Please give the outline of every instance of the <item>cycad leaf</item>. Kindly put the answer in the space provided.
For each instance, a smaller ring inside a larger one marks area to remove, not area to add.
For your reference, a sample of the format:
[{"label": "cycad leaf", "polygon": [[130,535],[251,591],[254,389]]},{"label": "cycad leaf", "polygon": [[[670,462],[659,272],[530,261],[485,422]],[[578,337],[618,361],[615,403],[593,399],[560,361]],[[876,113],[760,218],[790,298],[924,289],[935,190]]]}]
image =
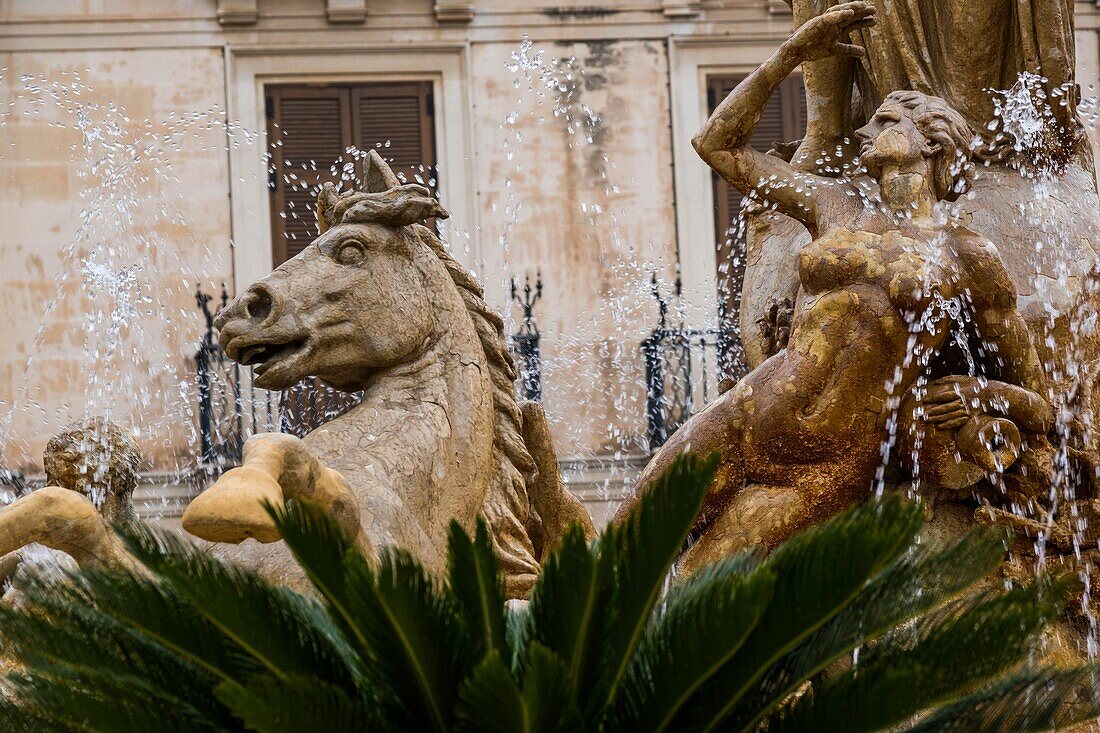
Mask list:
[{"label": "cycad leaf", "polygon": [[40,673],[7,677],[14,696],[44,713],[41,717],[55,717],[65,725],[94,733],[147,733],[153,731],[188,733],[221,733],[243,729],[222,727],[207,719],[185,702],[135,676],[123,676],[87,670],[53,669],[40,665]]},{"label": "cycad leaf", "polygon": [[248,680],[242,685],[221,685],[216,694],[246,722],[248,729],[268,733],[298,733],[311,730],[322,730],[326,733],[358,733],[362,731],[380,729],[380,723],[375,720],[371,705],[361,698],[347,693],[344,689],[315,678],[296,675],[283,679],[262,674]]},{"label": "cycad leaf", "polygon": [[83,570],[78,577],[52,582],[34,582],[21,587],[31,606],[48,616],[65,616],[78,608],[93,608],[113,619],[143,640],[156,644],[192,664],[224,679],[235,679],[248,665],[242,663],[246,653],[224,636],[188,601],[168,586],[122,570],[100,571]]},{"label": "cycad leaf", "polygon": [[951,600],[997,568],[1003,559],[1003,544],[999,534],[976,529],[951,544],[926,543],[915,547],[877,575],[851,603],[801,645],[772,667],[761,683],[740,708],[729,728],[750,733],[807,680],[823,671],[828,665],[894,628]]},{"label": "cycad leaf", "polygon": [[743,555],[725,559],[703,570],[674,588],[664,602],[659,616],[651,623],[639,645],[617,701],[609,718],[613,729],[635,731],[667,731],[673,719],[690,697],[733,656],[760,620],[772,594],[774,576],[769,569],[756,567]]},{"label": "cycad leaf", "polygon": [[491,650],[463,683],[460,692],[458,709],[459,731],[478,731],[486,733],[505,733],[524,732],[529,730],[526,707],[519,687],[512,677],[508,667],[497,650]]},{"label": "cycad leaf", "polygon": [[573,695],[573,684],[567,667],[562,660],[543,644],[533,642],[528,651],[526,674],[523,680],[523,694],[529,725],[529,733],[566,733],[581,730],[581,716]]},{"label": "cycad leaf", "polygon": [[210,693],[216,681],[214,675],[136,634],[92,606],[68,608],[61,612],[43,613],[40,606],[27,610],[0,606],[0,624],[4,637],[4,655],[9,661],[17,662],[40,677],[47,669],[54,678],[63,678],[71,674],[138,678],[151,689],[166,691],[197,712],[200,717],[216,726],[235,727],[234,718]]},{"label": "cycad leaf", "polygon": [[1100,683],[1100,669],[1088,667],[1068,670],[1051,669],[1015,676],[932,713],[913,726],[905,729],[905,733],[1044,733],[1093,720],[1100,714],[1100,702],[1094,692]]},{"label": "cycad leaf", "polygon": [[756,687],[770,668],[827,623],[858,595],[868,581],[902,554],[915,537],[924,520],[920,508],[897,497],[869,502],[835,517],[824,524],[796,535],[778,548],[763,564],[776,575],[773,597],[763,615],[768,621],[757,626],[734,657],[692,697],[672,727],[677,731],[712,730],[737,711],[745,696]]},{"label": "cycad leaf", "polygon": [[10,692],[0,689],[0,721],[4,721],[4,733],[84,733],[81,729],[63,722],[53,713],[26,705],[20,705],[8,696]]},{"label": "cycad leaf", "polygon": [[374,685],[387,718],[400,729],[447,731],[452,723],[459,684],[470,668],[470,642],[458,622],[457,604],[449,590],[435,581],[417,560],[403,550],[384,551],[376,571],[322,511],[304,503],[292,503],[288,509],[268,508],[287,543],[325,599],[347,640],[365,660],[358,671]]},{"label": "cycad leaf", "polygon": [[180,595],[188,599],[199,614],[260,666],[276,677],[297,675],[314,676],[349,690],[355,690],[352,654],[324,611],[317,603],[281,586],[275,586],[252,571],[223,563],[169,532],[137,524],[126,527],[124,537],[130,551]]},{"label": "cycad leaf", "polygon": [[[1067,586],[1062,582],[1053,587],[1038,581],[1032,587],[1015,589],[999,595],[979,597],[936,617],[924,620],[913,630],[905,630],[883,639],[852,669],[836,678],[823,681],[813,695],[803,696],[786,717],[768,722],[769,733],[823,733],[842,729],[851,733],[885,730],[930,707],[957,701],[984,682],[1008,671],[1026,658],[1042,628],[1056,615]],[[917,641],[908,643],[902,635],[913,635]]]},{"label": "cycad leaf", "polygon": [[538,642],[531,645],[522,691],[516,683],[503,659],[494,651],[487,656],[463,685],[459,709],[460,731],[484,733],[569,733],[580,729],[580,715],[573,698],[572,685],[563,661]]},{"label": "cycad leaf", "polygon": [[601,555],[610,555],[611,575],[600,579],[600,585],[610,584],[611,600],[603,609],[598,666],[590,678],[588,669],[573,669],[587,699],[587,717],[594,725],[617,695],[673,562],[677,558],[698,515],[713,479],[719,457],[716,453],[703,460],[691,453],[677,457],[666,472],[650,485],[623,521],[608,528],[599,541]]},{"label": "cycad leaf", "polygon": [[[580,695],[579,680],[591,667],[602,628],[602,615],[607,609],[601,604],[609,584],[600,585],[601,575],[595,546],[589,548],[582,527],[575,525],[564,534],[560,544],[543,565],[542,572],[531,594],[525,631],[528,647],[533,641],[541,644],[559,657],[566,666],[576,694]],[[523,653],[517,666],[526,668],[527,659]]]},{"label": "cycad leaf", "polygon": [[456,599],[459,611],[471,635],[476,660],[493,651],[505,654],[505,607],[504,586],[499,563],[487,525],[479,518],[477,523],[476,540],[472,542],[457,521],[452,520],[449,535],[449,576],[450,588]]}]

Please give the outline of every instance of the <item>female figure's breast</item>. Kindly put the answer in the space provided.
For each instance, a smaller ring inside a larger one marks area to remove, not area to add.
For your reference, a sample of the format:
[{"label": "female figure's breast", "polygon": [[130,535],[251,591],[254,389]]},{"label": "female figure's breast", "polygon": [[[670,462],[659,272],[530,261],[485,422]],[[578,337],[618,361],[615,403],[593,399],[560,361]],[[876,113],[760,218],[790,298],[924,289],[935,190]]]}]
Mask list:
[{"label": "female figure's breast", "polygon": [[885,272],[879,245],[881,239],[878,235],[860,231],[854,232],[842,227],[823,235],[802,249],[799,254],[799,269],[802,288],[806,293],[814,295],[845,287],[858,282],[871,282],[879,280]]}]

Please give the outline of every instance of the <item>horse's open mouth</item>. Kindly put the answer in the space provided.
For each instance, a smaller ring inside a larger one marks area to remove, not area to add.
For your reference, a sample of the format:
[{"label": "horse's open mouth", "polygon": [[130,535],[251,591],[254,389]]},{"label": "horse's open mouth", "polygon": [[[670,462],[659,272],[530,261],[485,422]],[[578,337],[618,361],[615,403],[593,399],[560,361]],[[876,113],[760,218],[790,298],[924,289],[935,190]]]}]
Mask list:
[{"label": "horse's open mouth", "polygon": [[256,344],[243,350],[238,361],[244,366],[254,366],[257,375],[261,375],[277,363],[292,355],[303,347],[305,343],[305,339],[297,339],[285,343],[277,344]]}]

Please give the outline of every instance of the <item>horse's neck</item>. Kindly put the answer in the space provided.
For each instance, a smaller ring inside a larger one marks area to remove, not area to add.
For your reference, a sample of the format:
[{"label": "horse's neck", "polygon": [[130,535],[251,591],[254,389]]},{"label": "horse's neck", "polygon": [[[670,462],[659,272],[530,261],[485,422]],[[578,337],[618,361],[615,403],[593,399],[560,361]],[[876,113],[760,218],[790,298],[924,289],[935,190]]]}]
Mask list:
[{"label": "horse's neck", "polygon": [[466,311],[449,310],[450,317],[443,319],[441,334],[420,357],[390,369],[375,378],[358,406],[310,434],[305,440],[319,457],[333,468],[392,464],[395,458],[407,464],[413,481],[473,485],[488,480],[481,460],[471,460],[471,456],[491,456],[493,431],[492,388],[484,353]]}]

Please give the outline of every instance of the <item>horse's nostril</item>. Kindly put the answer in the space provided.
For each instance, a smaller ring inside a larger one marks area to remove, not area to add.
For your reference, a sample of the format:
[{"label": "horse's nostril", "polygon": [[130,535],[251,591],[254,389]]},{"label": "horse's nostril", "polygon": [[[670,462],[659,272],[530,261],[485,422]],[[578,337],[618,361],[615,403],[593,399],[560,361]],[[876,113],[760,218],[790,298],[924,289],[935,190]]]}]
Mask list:
[{"label": "horse's nostril", "polygon": [[249,319],[256,323],[260,323],[267,319],[271,312],[273,305],[273,301],[270,293],[265,288],[256,288],[251,291],[245,303],[245,311]]}]

